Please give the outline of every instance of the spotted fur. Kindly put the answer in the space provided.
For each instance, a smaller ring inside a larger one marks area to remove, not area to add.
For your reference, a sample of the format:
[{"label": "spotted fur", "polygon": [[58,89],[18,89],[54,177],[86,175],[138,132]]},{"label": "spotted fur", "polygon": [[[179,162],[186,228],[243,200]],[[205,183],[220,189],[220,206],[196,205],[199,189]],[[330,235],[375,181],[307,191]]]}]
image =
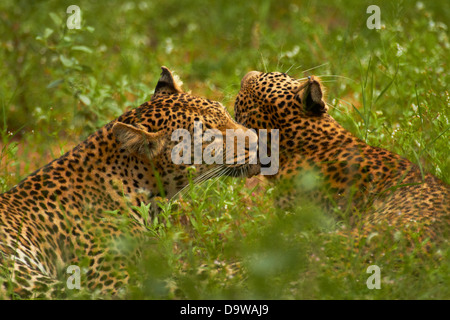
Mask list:
[{"label": "spotted fur", "polygon": [[375,225],[385,225],[402,229],[410,227],[420,234],[421,238],[444,238],[450,224],[450,195],[449,186],[430,174],[422,173],[419,166],[396,154],[387,150],[369,145],[346,130],[328,114],[326,104],[323,98],[323,89],[319,79],[310,76],[305,82],[278,72],[266,73],[254,71],[249,73],[242,79],[240,91],[235,102],[235,116],[237,121],[247,127],[255,129],[279,129],[279,172],[272,177],[268,176],[270,181],[283,181],[289,188],[284,195],[288,195],[289,202],[293,203],[297,198],[312,199],[321,207],[328,212],[340,210],[350,212],[350,220],[353,225],[359,224],[359,230],[368,235]]},{"label": "spotted fur", "polygon": [[[138,207],[142,204],[152,203],[151,208],[156,209],[155,199],[159,197],[172,198],[177,192],[188,184],[188,164],[173,164],[170,152],[178,141],[171,141],[173,130],[183,128],[193,134],[194,121],[201,121],[206,128],[213,128],[223,132],[227,129],[247,129],[236,123],[220,103],[197,97],[183,92],[168,69],[164,68],[151,100],[128,112],[101,128],[72,150],[33,173],[10,190],[0,195],[0,261],[3,268],[3,284],[0,293],[13,292],[27,298],[45,296],[56,287],[65,289],[65,283],[60,283],[57,278],[67,279],[66,269],[69,265],[86,266],[81,275],[81,287],[114,295],[126,286],[128,275],[126,271],[127,256],[121,252],[121,242],[125,239],[141,239],[145,233],[145,220],[137,210],[129,210],[133,206]],[[246,163],[241,165],[195,164],[197,177],[211,178],[222,174],[250,176],[259,173],[259,166]]]}]

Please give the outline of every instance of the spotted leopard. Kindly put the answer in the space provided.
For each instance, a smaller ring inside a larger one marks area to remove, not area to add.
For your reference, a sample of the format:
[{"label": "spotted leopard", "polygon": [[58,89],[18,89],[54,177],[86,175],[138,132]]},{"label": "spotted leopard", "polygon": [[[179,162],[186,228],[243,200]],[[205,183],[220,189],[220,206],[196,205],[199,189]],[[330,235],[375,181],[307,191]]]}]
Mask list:
[{"label": "spotted leopard", "polygon": [[[431,174],[423,173],[419,166],[393,152],[377,147],[372,147],[352,134],[333,119],[323,98],[323,88],[319,78],[313,77],[303,80],[295,79],[284,73],[274,72],[268,73],[253,71],[245,75],[241,82],[241,87],[235,102],[235,116],[237,121],[247,127],[255,129],[279,129],[279,170],[277,174],[266,177],[271,181],[284,182],[284,193],[291,204],[298,198],[310,199],[326,212],[345,211],[350,213],[350,225],[359,226],[359,232],[367,236],[375,226],[382,225],[393,228],[404,229],[408,227],[420,234],[421,239],[445,239],[450,225],[450,195],[449,186]],[[279,200],[280,205],[286,208],[286,204]]]},{"label": "spotted leopard", "polygon": [[[81,274],[81,286],[86,289],[116,296],[126,285],[129,277],[126,270],[127,258],[120,250],[121,240],[127,237],[139,239],[145,236],[145,219],[135,207],[152,202],[153,214],[157,214],[156,198],[171,198],[189,183],[188,171],[191,166],[195,167],[194,177],[214,177],[224,173],[234,176],[251,176],[259,173],[259,165],[244,163],[221,164],[201,162],[197,164],[175,164],[172,160],[172,151],[178,142],[172,138],[172,133],[180,128],[194,135],[194,122],[201,122],[205,128],[211,128],[223,133],[228,129],[241,129],[251,135],[256,135],[234,121],[220,103],[184,93],[168,68],[162,67],[163,71],[150,101],[122,115],[97,131],[73,149],[30,175],[10,190],[0,195],[0,260],[3,271],[3,279],[0,278],[1,292],[5,295],[16,294],[24,298],[45,297],[56,288],[65,289],[65,284],[59,281],[61,274],[67,278],[66,270],[70,266],[87,265],[87,271]],[[189,157],[193,157],[195,146],[191,145]],[[250,159],[248,149],[245,158]]]}]

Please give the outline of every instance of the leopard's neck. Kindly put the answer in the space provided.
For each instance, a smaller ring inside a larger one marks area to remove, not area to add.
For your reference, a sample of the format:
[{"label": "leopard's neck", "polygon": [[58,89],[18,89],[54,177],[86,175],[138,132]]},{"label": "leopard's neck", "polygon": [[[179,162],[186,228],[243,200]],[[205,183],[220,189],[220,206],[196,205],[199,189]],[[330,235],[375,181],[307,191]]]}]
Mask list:
[{"label": "leopard's neck", "polygon": [[321,117],[311,117],[307,119],[302,118],[292,122],[291,126],[280,130],[280,170],[277,177],[292,177],[314,171],[320,178],[322,184],[338,197],[352,193],[360,194],[362,202],[370,194],[380,194],[395,185],[420,181],[420,173],[416,165],[396,154],[378,147],[372,147],[339,125],[330,115],[326,114]]}]

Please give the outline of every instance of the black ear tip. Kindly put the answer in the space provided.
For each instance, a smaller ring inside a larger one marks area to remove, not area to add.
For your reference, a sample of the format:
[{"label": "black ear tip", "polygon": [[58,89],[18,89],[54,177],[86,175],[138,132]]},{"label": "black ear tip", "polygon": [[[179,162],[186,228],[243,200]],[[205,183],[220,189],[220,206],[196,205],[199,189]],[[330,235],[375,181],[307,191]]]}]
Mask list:
[{"label": "black ear tip", "polygon": [[326,113],[327,110],[325,102],[323,100],[323,95],[321,85],[314,77],[308,77],[309,82],[307,84],[303,96],[303,100],[305,104],[305,109],[316,114]]},{"label": "black ear tip", "polygon": [[170,73],[170,70],[165,66],[161,66],[162,73],[161,74],[161,75],[168,72]]},{"label": "black ear tip", "polygon": [[161,92],[168,93],[174,93],[179,92],[179,93],[183,92],[180,87],[182,83],[175,79],[172,73],[167,67],[163,66],[160,67],[162,71],[154,92],[156,96],[156,94]]},{"label": "black ear tip", "polygon": [[160,81],[164,81],[169,83],[174,81],[173,80],[173,79],[171,71],[167,68],[167,67],[163,66],[161,68],[162,71],[160,77]]}]

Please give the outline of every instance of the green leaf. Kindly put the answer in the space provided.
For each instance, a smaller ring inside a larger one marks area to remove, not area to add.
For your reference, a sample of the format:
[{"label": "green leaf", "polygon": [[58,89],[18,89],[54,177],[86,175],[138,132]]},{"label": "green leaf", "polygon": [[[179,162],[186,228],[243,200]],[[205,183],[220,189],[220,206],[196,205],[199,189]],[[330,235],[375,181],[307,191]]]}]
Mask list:
[{"label": "green leaf", "polygon": [[81,46],[82,45],[78,46],[74,46],[70,49],[77,51],[80,51],[88,53],[92,53],[93,52],[92,49],[89,48],[85,46]]},{"label": "green leaf", "polygon": [[91,104],[91,100],[89,99],[90,98],[84,95],[80,94],[79,93],[78,97],[85,105],[89,106]]},{"label": "green leaf", "polygon": [[60,55],[59,58],[63,65],[67,67],[73,67],[74,63],[73,60],[66,57],[64,55]]},{"label": "green leaf", "polygon": [[54,30],[49,28],[46,28],[44,32],[43,38],[46,39],[52,34],[53,34]]},{"label": "green leaf", "polygon": [[56,80],[52,82],[48,85],[47,86],[46,88],[48,89],[56,87],[60,84],[64,82],[64,79],[59,79],[57,80]]},{"label": "green leaf", "polygon": [[52,20],[58,27],[61,26],[62,22],[62,20],[56,13],[52,12],[50,12],[49,15]]}]

